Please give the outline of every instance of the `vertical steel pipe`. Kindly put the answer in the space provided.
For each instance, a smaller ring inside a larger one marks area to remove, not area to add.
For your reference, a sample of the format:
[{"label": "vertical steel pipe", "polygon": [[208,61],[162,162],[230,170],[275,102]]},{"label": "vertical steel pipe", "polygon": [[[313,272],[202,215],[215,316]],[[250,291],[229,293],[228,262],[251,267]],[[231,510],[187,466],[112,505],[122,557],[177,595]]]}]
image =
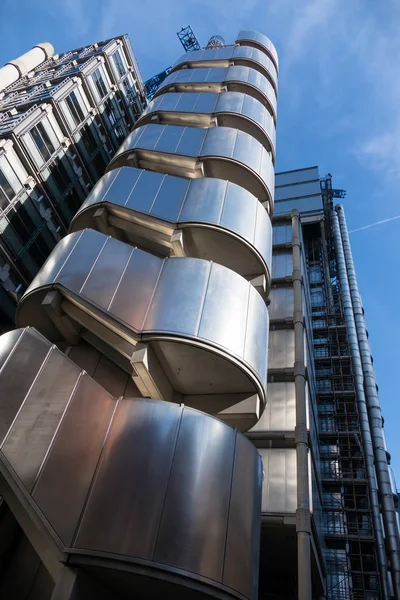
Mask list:
[{"label": "vertical steel pipe", "polygon": [[343,205],[337,205],[336,209],[339,223],[348,280],[361,360],[367,406],[378,486],[385,532],[387,550],[390,560],[391,572],[395,598],[400,600],[400,552],[399,535],[391,483],[384,438],[381,410],[366,328],[363,309],[356,276]]},{"label": "vertical steel pipe", "polygon": [[381,578],[382,596],[384,600],[390,600],[386,553],[380,511],[378,489],[374,464],[374,455],[370,424],[368,415],[366,395],[364,388],[364,378],[360,350],[358,342],[356,326],[343,246],[339,222],[338,213],[333,209],[332,214],[332,222],[336,253],[339,282],[350,352],[352,363],[360,427],[363,443],[373,523],[376,542],[377,556]]},{"label": "vertical steel pipe", "polygon": [[295,382],[296,416],[295,436],[297,471],[297,499],[296,522],[298,562],[298,600],[311,600],[312,596],[311,565],[311,522],[309,488],[310,489],[308,456],[309,450],[308,441],[306,397],[306,390],[304,336],[304,324],[302,290],[301,255],[300,224],[299,210],[292,210],[292,241],[293,263],[292,281],[294,298],[294,309],[293,314],[295,353],[294,372]]}]

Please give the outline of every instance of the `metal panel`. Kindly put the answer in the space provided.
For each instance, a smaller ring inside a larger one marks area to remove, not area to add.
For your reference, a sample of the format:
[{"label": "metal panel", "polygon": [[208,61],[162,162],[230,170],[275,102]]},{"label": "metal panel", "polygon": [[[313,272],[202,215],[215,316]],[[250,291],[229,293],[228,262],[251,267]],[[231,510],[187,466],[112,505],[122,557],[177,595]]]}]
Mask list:
[{"label": "metal panel", "polygon": [[[70,254],[65,253],[67,258],[60,270],[56,275],[57,279],[62,280],[64,285],[75,291],[79,291],[83,286],[90,271],[107,241],[107,238],[103,236],[100,237],[95,231],[87,230],[84,235],[79,236],[75,244],[72,243],[76,240],[71,239],[69,246],[73,246]],[[77,238],[76,234],[72,234],[72,238]],[[32,285],[35,283],[35,279]]]},{"label": "metal panel", "polygon": [[[247,318],[244,356],[249,365],[255,366],[256,370],[261,376],[264,383],[266,381],[268,354],[265,349],[268,347],[269,325],[268,311],[263,310],[264,302],[262,298],[250,284],[249,291],[249,302],[247,310]],[[265,318],[261,321],[261,315]]]},{"label": "metal panel", "polygon": [[296,423],[296,409],[295,386],[294,382],[269,382],[267,387],[268,395],[268,403],[258,423],[248,433],[254,433],[276,431],[294,431]]},{"label": "metal panel", "polygon": [[259,452],[262,458],[264,475],[263,479],[262,508],[262,513],[295,513],[297,506],[297,486],[296,449],[290,449],[260,448]]},{"label": "metal panel", "polygon": [[[240,185],[258,197],[261,202],[269,201],[273,204],[274,182],[273,162],[270,155],[260,143],[249,134],[227,127],[220,127],[203,130],[193,127],[166,126],[151,124],[140,127],[129,135],[107,167],[108,171],[127,164],[131,159],[133,149],[141,156],[145,152],[146,161],[157,161],[155,166],[159,171],[161,167],[165,173],[176,173],[177,168],[183,169],[182,175],[187,176],[187,170],[195,170],[197,163],[197,159],[204,161],[204,174],[208,176],[227,179]],[[148,144],[148,137],[153,138],[151,130],[155,128],[162,131],[157,144]],[[163,153],[162,168],[159,163],[160,157],[158,153]],[[136,133],[142,130],[143,134],[138,137]],[[193,160],[189,161],[190,156]]]},{"label": "metal panel", "polygon": [[[50,349],[47,341],[35,332],[18,330],[21,335],[14,332],[5,333],[1,338],[0,346],[11,353],[0,371],[1,398],[0,407],[0,443],[3,443],[6,434],[15,418],[20,407],[35,380],[36,376]],[[16,373],[24,374],[22,376],[16,377]],[[4,356],[3,360],[8,357]]]},{"label": "metal panel", "polygon": [[268,369],[293,369],[294,363],[294,329],[281,329],[277,330],[271,329],[269,333],[268,367]]},{"label": "metal panel", "polygon": [[8,332],[1,337],[0,350],[0,374],[1,370],[8,359],[10,354],[18,343],[19,343],[21,335],[23,335],[23,330],[19,329]]},{"label": "metal panel", "polygon": [[[254,44],[255,47],[259,47],[260,49],[265,51],[266,55],[271,57],[278,68],[278,57],[277,52],[274,46],[270,40],[264,35],[256,31],[250,30],[241,30],[239,33],[235,44],[246,45],[250,45]],[[250,44],[246,44],[246,42],[250,42]]]},{"label": "metal panel", "polygon": [[275,125],[272,115],[259,100],[240,92],[231,92],[227,91],[219,94],[206,92],[195,94],[189,92],[183,93],[167,93],[151,102],[139,120],[139,124],[148,123],[158,115],[163,119],[168,114],[168,123],[179,123],[185,113],[194,120],[197,115],[199,128],[204,126],[204,121],[198,118],[205,115],[210,119],[217,118],[219,124],[228,127],[238,128],[254,136],[268,149],[274,152],[275,140]]},{"label": "metal panel", "polygon": [[178,332],[191,335],[196,335],[201,317],[211,264],[205,261],[187,258],[182,259],[178,258],[173,260],[166,261],[149,309],[143,328],[144,332],[156,331],[169,332]]},{"label": "metal panel", "polygon": [[224,68],[206,68],[186,69],[171,73],[165,80],[156,93],[158,97],[166,92],[171,90],[171,86],[187,93],[200,88],[202,92],[209,92],[211,87],[215,92],[221,92],[224,85],[229,90],[242,92],[262,102],[271,112],[276,119],[276,114],[277,104],[276,93],[269,80],[262,74],[252,68],[241,65]]},{"label": "metal panel", "polygon": [[292,228],[291,221],[285,223],[274,223],[273,228],[273,245],[291,243],[292,239]]},{"label": "metal panel", "polygon": [[184,569],[218,581],[222,579],[231,487],[233,462],[236,432],[217,420],[192,411],[185,411],[182,419],[173,467],[170,478],[154,556],[155,561]]},{"label": "metal panel", "polygon": [[275,186],[287,185],[310,181],[315,180],[319,180],[318,166],[303,169],[288,171],[280,173],[276,173],[275,178]]},{"label": "metal panel", "polygon": [[[126,172],[126,177],[135,180],[137,176],[136,173],[139,172],[139,175],[130,195],[126,201],[125,206],[139,210],[147,211],[151,209],[159,189],[163,181],[165,176],[161,174],[143,170],[139,170],[128,167],[121,170]],[[109,194],[104,198],[109,201]],[[120,202],[118,198],[114,201]]]},{"label": "metal panel", "polygon": [[247,598],[251,598],[258,585],[258,574],[254,566],[258,564],[258,545],[251,542],[259,536],[258,519],[260,511],[260,497],[253,491],[262,488],[262,463],[254,453],[254,448],[251,443],[242,436],[237,436],[235,459],[232,483],[231,498],[225,554],[225,560],[223,578],[223,583],[229,587],[240,592]]},{"label": "metal panel", "polygon": [[[135,248],[124,274],[118,287],[118,290],[110,306],[110,311],[118,316],[120,320],[128,324],[139,332],[142,328],[146,314],[163,265],[162,261],[156,257]],[[136,284],[140,281],[140,285]]]},{"label": "metal panel", "polygon": [[[163,506],[175,449],[177,432],[182,410],[178,405],[143,399],[139,401],[125,400],[120,401],[101,458],[95,481],[75,543],[75,547],[152,560],[160,524],[161,513],[168,510]],[[193,461],[189,459],[187,463],[193,476],[195,473]],[[180,498],[177,508],[182,509],[182,502]],[[173,528],[178,523],[171,522]],[[182,489],[186,482],[181,481]]]},{"label": "metal panel", "polygon": [[[29,392],[21,409],[18,414],[2,447],[2,452],[26,488],[31,490],[62,415],[73,393],[80,375],[80,370],[57,349],[53,348],[38,373],[34,384]],[[24,380],[24,371],[20,368],[14,368],[13,377],[19,381]],[[20,406],[25,399],[21,394],[18,398]],[[52,347],[48,342],[48,348]]]},{"label": "metal panel", "polygon": [[151,208],[151,213],[158,217],[166,219],[175,222],[178,220],[179,214],[190,182],[183,178],[165,176],[158,193]]},{"label": "metal panel", "polygon": [[[157,231],[167,239],[177,227],[184,228],[184,244],[186,256],[198,258],[203,257],[224,265],[247,277],[254,277],[265,272],[269,280],[268,268],[271,263],[271,223],[267,212],[254,196],[239,185],[217,179],[208,178],[189,180],[178,177],[124,167],[120,172],[111,189],[118,183],[118,179],[123,173],[126,181],[131,173],[134,181],[138,181],[126,202],[127,192],[123,194],[120,200],[114,198],[113,203],[106,203],[108,215],[115,215],[121,220],[125,220],[127,229],[133,221],[141,226],[139,233],[130,230],[130,242],[144,245],[143,238],[148,237],[150,246]],[[87,227],[98,229],[104,225],[103,221],[99,224],[95,217],[97,208],[102,205],[102,200],[107,201],[108,195],[102,199],[102,194],[97,194],[98,203],[88,205],[77,213],[70,228],[75,231]],[[141,194],[140,183],[144,177],[152,181],[154,197]],[[125,239],[125,230],[119,231],[114,221],[112,234],[120,239]],[[166,225],[157,221],[148,219],[150,215],[168,221],[170,229],[166,231]],[[166,254],[172,248],[169,240],[163,248]],[[212,230],[203,226],[210,223]],[[239,241],[236,234],[243,238]],[[143,173],[138,179],[137,173]],[[153,251],[159,250],[158,245]],[[229,234],[234,234],[234,240]]]},{"label": "metal panel", "polygon": [[[217,373],[206,373],[216,358],[216,345],[230,365],[229,369],[237,372],[237,376],[226,381],[227,392],[235,392],[235,380],[240,388],[236,391],[253,393],[257,389],[263,405],[265,401],[265,394],[262,387],[265,377],[266,336],[261,336],[255,332],[267,332],[267,309],[249,282],[226,267],[200,259],[178,258],[161,259],[151,254],[135,249],[117,286],[112,282],[113,298],[108,309],[100,308],[104,291],[99,291],[99,300],[93,292],[90,299],[78,290],[73,279],[73,265],[68,265],[71,258],[67,256],[64,269],[53,274],[48,270],[48,279],[46,288],[31,289],[20,302],[17,318],[20,325],[29,322],[35,324],[52,339],[60,339],[61,333],[56,329],[54,334],[41,302],[50,286],[56,286],[61,295],[72,300],[63,305],[80,324],[85,313],[85,327],[106,342],[110,336],[98,331],[100,327],[107,328],[127,341],[124,347],[109,340],[111,348],[118,348],[124,357],[130,357],[131,346],[142,340],[156,345],[166,336],[174,338],[174,344],[165,360],[164,368],[172,378],[184,368],[191,373],[196,370],[198,354],[183,349],[182,344],[197,345],[204,342],[207,356],[201,376],[206,378],[210,385],[208,389],[213,393],[212,382],[221,376]],[[87,240],[93,240],[93,236],[106,241],[107,237],[98,232],[87,230],[82,234],[78,250],[74,252],[73,263],[77,265],[79,280],[87,278],[92,269],[97,267],[96,257],[92,257],[93,264],[87,266],[88,271],[85,278],[80,265],[86,260],[84,255],[81,260],[79,252],[85,253]],[[68,279],[72,282],[70,288],[66,287],[62,277],[65,268],[68,273]],[[112,244],[96,243],[106,254],[112,248]],[[247,319],[249,294],[251,294],[252,316]],[[99,265],[98,281],[106,280]],[[199,393],[192,387],[184,393]],[[246,336],[255,343],[248,341],[245,349]],[[111,254],[106,265],[112,263]],[[243,378],[242,368],[248,373]],[[247,366],[252,369],[253,374],[249,373]],[[76,308],[71,309],[71,301]],[[230,325],[235,321],[235,329]]]},{"label": "metal panel", "polygon": [[273,251],[272,260],[272,279],[278,278],[291,277],[293,272],[293,259],[291,250],[283,251]]},{"label": "metal panel", "polygon": [[191,181],[182,211],[179,219],[181,223],[194,221],[201,222],[219,223],[221,213],[227,188],[227,182],[218,179],[204,178]]},{"label": "metal panel", "polygon": [[292,213],[290,212],[295,209],[302,213],[309,211],[322,211],[322,199],[321,195],[314,195],[316,196],[306,197],[298,199],[283,201],[276,203],[274,210],[275,215]]},{"label": "metal panel", "polygon": [[293,318],[294,304],[294,300],[293,287],[275,287],[271,289],[269,296],[270,302],[268,313],[271,321],[289,319]]},{"label": "metal panel", "polygon": [[[100,386],[95,383],[89,376],[83,375],[61,424],[33,493],[33,497],[41,510],[66,546],[70,546],[85,502],[115,406],[116,401]],[[35,448],[30,437],[27,443],[31,450]],[[47,401],[52,392],[49,388],[44,395]],[[36,402],[39,414],[44,412]],[[102,524],[106,516],[102,516]],[[64,362],[68,362],[62,355]],[[97,525],[96,529],[103,529]]]},{"label": "metal panel", "polygon": [[215,63],[215,67],[228,66],[231,61],[235,64],[248,66],[258,71],[270,79],[275,86],[277,85],[277,71],[275,66],[271,59],[260,50],[247,46],[229,46],[219,49],[207,49],[196,51],[191,51],[179,58],[172,68],[172,72],[187,66],[194,67],[212,67]]},{"label": "metal panel", "polygon": [[116,293],[118,293],[118,285],[129,261],[133,252],[133,248],[109,237],[106,243],[103,247],[101,252],[97,258],[80,292],[84,297],[105,310],[107,310]]},{"label": "metal panel", "polygon": [[[205,291],[204,302],[200,315],[198,334],[200,338],[210,340],[224,347],[229,347],[231,351],[240,356],[244,356],[244,345],[246,330],[249,296],[251,284],[244,285],[241,277],[214,263],[211,267],[208,283]],[[229,319],[220,319],[219,306],[223,306],[225,315],[235,315],[235,327],[232,327]]]},{"label": "metal panel", "polygon": [[275,197],[276,201],[280,201],[295,198],[300,198],[315,195],[321,194],[320,182],[318,178],[317,180],[301,183],[298,183],[294,185],[276,186],[275,189]]}]

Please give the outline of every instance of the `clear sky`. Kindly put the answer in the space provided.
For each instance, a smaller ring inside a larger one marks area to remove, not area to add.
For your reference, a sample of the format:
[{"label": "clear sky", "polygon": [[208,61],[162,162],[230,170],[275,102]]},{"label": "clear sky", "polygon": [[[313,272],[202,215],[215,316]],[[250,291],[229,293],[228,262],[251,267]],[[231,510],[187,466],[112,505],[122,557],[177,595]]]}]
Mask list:
[{"label": "clear sky", "polygon": [[[175,32],[189,23],[203,46],[212,34],[220,34],[231,44],[240,29],[256,29],[270,37],[278,49],[280,62],[277,169],[284,170],[319,164],[320,174],[333,173],[333,187],[346,189],[345,211],[350,230],[400,215],[399,190],[400,182],[400,3],[396,0],[150,0],[0,0],[0,64],[17,57],[38,42],[49,41],[61,52],[123,33],[128,33],[145,79],[171,65],[183,52]],[[398,296],[400,289],[399,266],[400,219],[395,219],[351,234],[351,238],[359,285],[365,308],[389,447],[393,457],[392,464],[400,488],[400,392],[400,316]]]}]

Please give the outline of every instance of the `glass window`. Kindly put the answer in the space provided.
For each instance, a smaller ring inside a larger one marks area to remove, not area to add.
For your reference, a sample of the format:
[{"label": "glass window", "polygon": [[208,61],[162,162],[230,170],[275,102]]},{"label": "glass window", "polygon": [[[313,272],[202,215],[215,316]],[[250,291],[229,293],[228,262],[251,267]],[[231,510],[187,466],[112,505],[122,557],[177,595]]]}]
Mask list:
[{"label": "glass window", "polygon": [[80,129],[81,140],[87,151],[90,156],[96,151],[98,147],[98,143],[97,143],[92,131],[91,130],[90,125],[86,125]]},{"label": "glass window", "polygon": [[15,194],[10,184],[0,169],[0,209],[5,209],[8,204],[13,198]]},{"label": "glass window", "polygon": [[42,123],[39,123],[31,129],[30,132],[34,142],[43,158],[47,162],[55,150],[54,146],[51,141]]},{"label": "glass window", "polygon": [[71,184],[71,179],[69,175],[67,170],[60,159],[57,158],[50,166],[51,168],[51,174],[61,194],[63,194]]},{"label": "glass window", "polygon": [[108,92],[99,68],[97,68],[93,73],[92,77],[98,92],[101,98],[105,97],[106,96]]},{"label": "glass window", "polygon": [[85,117],[80,104],[77,95],[73,90],[66,98],[66,102],[69,109],[72,115],[74,121],[77,126],[83,121]]},{"label": "glass window", "polygon": [[105,113],[109,120],[118,141],[122,142],[126,135],[126,134],[121,126],[121,122],[122,118],[119,116],[119,112],[115,107],[114,103],[111,99],[107,99],[104,104],[105,108]]},{"label": "glass window", "polygon": [[121,78],[124,74],[125,74],[126,70],[119,50],[116,50],[112,56],[116,70],[118,73]]}]

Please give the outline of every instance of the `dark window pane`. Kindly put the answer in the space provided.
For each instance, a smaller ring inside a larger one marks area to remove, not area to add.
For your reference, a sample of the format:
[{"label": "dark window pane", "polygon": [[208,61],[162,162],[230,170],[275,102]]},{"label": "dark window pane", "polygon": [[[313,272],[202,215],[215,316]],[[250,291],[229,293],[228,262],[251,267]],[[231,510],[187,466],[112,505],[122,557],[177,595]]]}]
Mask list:
[{"label": "dark window pane", "polygon": [[112,56],[116,69],[120,77],[123,76],[126,71],[125,70],[121,56],[119,50],[117,50]]},{"label": "dark window pane", "polygon": [[107,94],[107,90],[103,79],[99,68],[97,68],[93,73],[93,79],[99,94],[101,98],[105,97]]},{"label": "dark window pane", "polygon": [[75,92],[71,92],[66,98],[66,102],[71,113],[74,121],[76,125],[79,125],[85,118],[81,107],[78,99]]},{"label": "dark window pane", "polygon": [[37,125],[30,130],[30,132],[35,143],[44,160],[47,161],[55,151],[54,145],[52,143],[42,123],[38,123]]},{"label": "dark window pane", "polygon": [[65,167],[62,163],[60,159],[56,159],[51,166],[51,175],[56,183],[57,186],[61,194],[63,194],[69,186],[71,182],[70,176],[69,176],[68,172]]},{"label": "dark window pane", "polygon": [[89,155],[93,154],[97,149],[98,145],[89,125],[85,125],[84,127],[80,129],[81,140],[85,147]]},{"label": "dark window pane", "polygon": [[0,209],[4,209],[8,205],[8,201],[11,201],[15,194],[12,188],[4,174],[0,170]]}]

